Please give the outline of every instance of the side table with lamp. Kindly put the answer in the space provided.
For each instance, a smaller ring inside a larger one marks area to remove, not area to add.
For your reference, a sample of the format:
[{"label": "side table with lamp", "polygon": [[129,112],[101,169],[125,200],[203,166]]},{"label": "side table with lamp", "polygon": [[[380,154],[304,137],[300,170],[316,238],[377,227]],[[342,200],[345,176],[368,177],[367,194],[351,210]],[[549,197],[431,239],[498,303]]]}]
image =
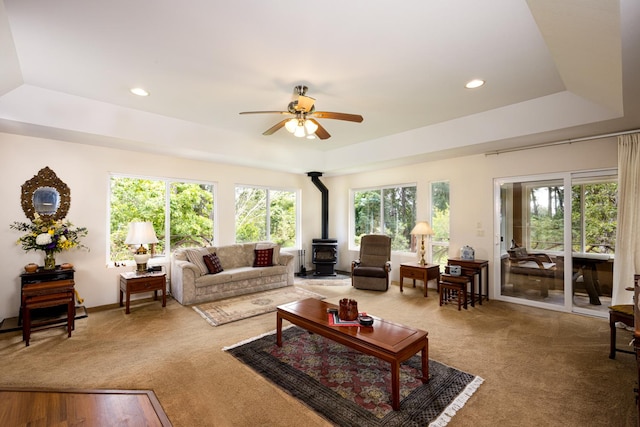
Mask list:
[{"label": "side table with lamp", "polygon": [[150,258],[149,250],[143,246],[146,244],[149,245],[159,243],[151,222],[147,221],[145,222],[131,222],[129,225],[129,229],[128,234],[125,240],[125,244],[139,246],[135,252],[134,257],[137,267],[137,272],[144,273],[147,269],[147,263]]},{"label": "side table with lamp", "polygon": [[430,236],[435,233],[427,221],[419,221],[409,234],[421,237],[420,248],[418,252],[420,256],[420,260],[416,263],[401,263],[400,268],[400,291],[403,292],[403,280],[405,277],[413,280],[413,287],[416,287],[416,280],[420,280],[424,282],[424,296],[427,297],[428,280],[435,279],[437,284],[440,279],[440,270],[438,265],[432,264],[427,264],[425,258],[425,236]]},{"label": "side table with lamp", "polygon": [[[148,269],[147,264],[151,256],[150,252],[144,245],[152,245],[158,242],[152,223],[148,221],[144,222],[131,222],[125,243],[129,245],[138,246],[134,254],[134,259],[136,263],[136,271],[124,273],[120,273],[119,291],[120,295],[119,304],[121,307],[125,305],[125,314],[130,314],[130,296],[135,293],[152,292],[154,300],[158,299],[158,291],[162,291],[162,307],[166,307],[166,274],[161,271],[156,271]],[[126,295],[126,306],[123,302]]]}]

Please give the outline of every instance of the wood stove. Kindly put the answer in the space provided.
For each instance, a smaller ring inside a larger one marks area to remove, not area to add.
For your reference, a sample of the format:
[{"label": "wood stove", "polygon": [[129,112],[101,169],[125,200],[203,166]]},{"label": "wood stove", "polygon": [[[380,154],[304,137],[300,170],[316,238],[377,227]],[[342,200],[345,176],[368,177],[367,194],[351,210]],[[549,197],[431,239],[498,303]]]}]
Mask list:
[{"label": "wood stove", "polygon": [[314,275],[319,276],[335,276],[335,266],[337,263],[337,252],[338,248],[336,239],[312,239],[312,261],[315,266],[315,271]]},{"label": "wood stove", "polygon": [[322,238],[317,238],[312,240],[312,261],[315,266],[315,270],[314,275],[319,276],[336,276],[335,269],[338,258],[338,244],[337,239],[332,239],[328,238],[328,190],[318,178],[323,174],[320,172],[309,172],[308,175],[316,186],[320,191],[322,195]]}]

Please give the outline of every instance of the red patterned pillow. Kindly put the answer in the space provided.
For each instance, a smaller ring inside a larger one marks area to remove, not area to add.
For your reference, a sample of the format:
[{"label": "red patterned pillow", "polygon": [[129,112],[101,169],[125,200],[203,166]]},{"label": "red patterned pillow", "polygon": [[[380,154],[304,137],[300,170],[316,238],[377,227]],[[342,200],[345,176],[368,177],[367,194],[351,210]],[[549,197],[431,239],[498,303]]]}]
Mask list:
[{"label": "red patterned pillow", "polygon": [[273,265],[273,248],[266,249],[255,249],[254,252],[255,255],[253,267],[267,267]]},{"label": "red patterned pillow", "polygon": [[214,274],[224,271],[219,258],[216,253],[206,254],[208,255],[203,256],[204,263],[205,263],[210,274]]}]

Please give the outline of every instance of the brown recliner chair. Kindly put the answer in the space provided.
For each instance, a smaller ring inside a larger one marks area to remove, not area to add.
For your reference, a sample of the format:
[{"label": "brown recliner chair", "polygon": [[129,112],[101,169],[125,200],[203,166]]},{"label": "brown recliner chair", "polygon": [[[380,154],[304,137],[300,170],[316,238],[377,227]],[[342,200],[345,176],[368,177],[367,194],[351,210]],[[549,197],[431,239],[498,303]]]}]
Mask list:
[{"label": "brown recliner chair", "polygon": [[352,279],[352,286],[358,289],[384,291],[388,290],[389,282],[389,273],[391,269],[390,254],[391,256],[391,237],[383,235],[366,235],[361,238],[359,259],[352,261],[351,275]]}]

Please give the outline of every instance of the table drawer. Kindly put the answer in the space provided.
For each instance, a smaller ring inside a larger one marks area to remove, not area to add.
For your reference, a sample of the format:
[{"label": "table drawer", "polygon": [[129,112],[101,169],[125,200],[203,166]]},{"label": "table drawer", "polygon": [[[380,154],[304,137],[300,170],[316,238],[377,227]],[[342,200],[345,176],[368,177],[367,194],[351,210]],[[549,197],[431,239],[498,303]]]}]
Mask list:
[{"label": "table drawer", "polygon": [[128,284],[129,292],[139,292],[157,290],[161,290],[165,285],[165,277],[157,277],[155,278],[151,277],[149,278],[142,278],[133,280],[129,280]]},{"label": "table drawer", "polygon": [[402,267],[402,276],[406,278],[422,280],[424,279],[425,273],[423,270],[412,269],[410,268]]}]

